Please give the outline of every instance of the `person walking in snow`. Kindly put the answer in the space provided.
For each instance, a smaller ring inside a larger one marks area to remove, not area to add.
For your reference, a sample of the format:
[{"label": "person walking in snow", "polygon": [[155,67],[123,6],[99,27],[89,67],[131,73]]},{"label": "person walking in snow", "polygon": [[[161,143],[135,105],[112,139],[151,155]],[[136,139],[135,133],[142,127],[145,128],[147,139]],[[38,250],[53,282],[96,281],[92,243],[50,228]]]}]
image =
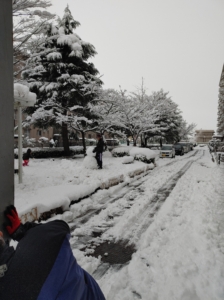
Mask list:
[{"label": "person walking in snow", "polygon": [[20,221],[15,207],[12,205],[7,207],[4,213],[6,218],[6,222],[5,227],[10,237],[18,242],[16,250],[4,240],[2,232],[0,230],[0,300],[29,300],[33,299],[42,300],[106,300],[100,288],[94,279],[84,270],[79,266],[72,252],[69,241],[70,233],[69,225],[60,219],[43,224],[32,223],[28,222],[23,225]]},{"label": "person walking in snow", "polygon": [[96,156],[95,157],[98,165],[98,169],[102,169],[102,154],[104,150],[104,146],[105,144],[101,135],[102,134],[97,134],[97,138],[98,142],[96,146],[93,150],[93,153],[96,153]]},{"label": "person walking in snow", "polygon": [[23,166],[28,166],[29,160],[31,156],[32,151],[31,150],[30,148],[29,148],[26,153],[23,154]]}]

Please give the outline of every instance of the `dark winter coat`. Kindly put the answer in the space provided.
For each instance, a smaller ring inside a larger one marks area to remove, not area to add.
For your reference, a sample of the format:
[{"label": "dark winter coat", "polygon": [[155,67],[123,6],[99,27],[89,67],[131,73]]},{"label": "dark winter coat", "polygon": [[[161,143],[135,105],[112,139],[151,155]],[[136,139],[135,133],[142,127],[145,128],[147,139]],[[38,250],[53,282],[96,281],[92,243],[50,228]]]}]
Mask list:
[{"label": "dark winter coat", "polygon": [[31,151],[29,148],[26,153],[23,154],[23,160],[29,160],[31,156]]},{"label": "dark winter coat", "polygon": [[98,153],[102,153],[104,150],[104,146],[105,144],[102,138],[101,137],[98,141],[98,142],[94,150],[94,153],[95,151],[98,155]]},{"label": "dark winter coat", "polygon": [[0,254],[0,265],[7,264],[8,269],[3,277],[0,278],[0,299],[3,300],[51,300],[55,299],[60,300],[105,300],[105,299],[98,285],[92,277],[78,265],[76,260],[72,252],[69,242],[69,226],[63,221],[57,220],[44,224],[27,223],[18,229],[14,238],[20,240],[15,251],[12,247],[5,246],[4,250]]}]

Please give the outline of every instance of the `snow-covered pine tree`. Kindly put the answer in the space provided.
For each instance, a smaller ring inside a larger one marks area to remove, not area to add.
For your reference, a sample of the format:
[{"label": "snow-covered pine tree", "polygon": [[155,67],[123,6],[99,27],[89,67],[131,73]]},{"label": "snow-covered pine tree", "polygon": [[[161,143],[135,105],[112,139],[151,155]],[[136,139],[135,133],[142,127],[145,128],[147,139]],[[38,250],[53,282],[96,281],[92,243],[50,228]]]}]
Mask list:
[{"label": "snow-covered pine tree", "polygon": [[54,15],[47,11],[47,8],[51,6],[51,2],[48,0],[13,0],[12,3],[13,25],[13,41],[14,71],[14,75],[18,76],[20,72],[21,72],[30,53],[31,49],[33,50],[41,43],[42,39],[41,34],[46,24],[50,20],[54,18]]},{"label": "snow-covered pine tree", "polygon": [[219,93],[218,108],[217,133],[220,134],[224,135],[224,64],[223,67],[219,84]]},{"label": "snow-covered pine tree", "polygon": [[94,46],[89,43],[85,42],[73,31],[80,23],[75,21],[67,5],[63,18],[58,20],[58,25],[56,26],[49,24],[46,31],[46,39],[44,44],[40,47],[36,53],[33,53],[29,62],[29,68],[21,74],[29,83],[31,91],[37,93],[37,104],[34,108],[30,108],[26,111],[32,115],[28,120],[31,124],[41,127],[55,126],[61,128],[62,135],[65,154],[69,154],[68,128],[73,127],[72,124],[77,121],[77,116],[79,116],[79,122],[86,124],[91,118],[91,114],[87,106],[94,96],[96,87],[99,87],[102,83],[100,79],[96,77],[98,71],[93,64],[86,61],[91,57],[93,57],[96,53]]}]

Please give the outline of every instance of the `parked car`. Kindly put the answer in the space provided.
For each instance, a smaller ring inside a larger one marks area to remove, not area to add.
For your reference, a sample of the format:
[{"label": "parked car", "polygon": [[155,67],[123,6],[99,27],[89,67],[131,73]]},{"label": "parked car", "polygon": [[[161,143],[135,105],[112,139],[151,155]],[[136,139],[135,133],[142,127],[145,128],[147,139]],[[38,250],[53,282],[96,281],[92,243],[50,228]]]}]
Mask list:
[{"label": "parked car", "polygon": [[184,146],[180,144],[175,144],[174,146],[175,150],[175,154],[178,155],[184,155]]},{"label": "parked car", "polygon": [[110,151],[114,149],[115,147],[119,146],[120,143],[119,140],[115,139],[106,139],[107,149]]},{"label": "parked car", "polygon": [[179,142],[175,145],[182,145],[184,148],[184,153],[188,153],[191,149],[190,144],[189,142]]},{"label": "parked car", "polygon": [[192,144],[190,141],[189,145],[190,143],[190,149],[193,150],[194,148],[193,142]]},{"label": "parked car", "polygon": [[167,157],[171,158],[175,158],[175,149],[173,145],[166,144],[162,146],[160,152],[160,158],[164,158]]}]

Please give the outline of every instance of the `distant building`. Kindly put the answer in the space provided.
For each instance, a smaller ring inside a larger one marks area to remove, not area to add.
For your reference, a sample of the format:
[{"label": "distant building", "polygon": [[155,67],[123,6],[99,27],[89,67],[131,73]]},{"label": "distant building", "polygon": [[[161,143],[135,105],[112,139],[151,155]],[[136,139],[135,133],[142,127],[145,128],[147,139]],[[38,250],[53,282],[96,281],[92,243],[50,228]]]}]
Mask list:
[{"label": "distant building", "polygon": [[[63,143],[61,134],[61,130],[57,128],[51,127],[46,128],[46,129],[35,127],[32,125],[30,126],[22,127],[23,141],[27,139],[31,139],[33,140],[32,144],[33,144],[33,146],[40,146],[39,142],[37,141],[41,138],[46,138],[49,140],[53,138],[53,139],[57,140],[57,146],[62,147]],[[14,147],[17,148],[18,146],[18,110],[14,109]],[[82,145],[81,135],[79,132],[75,132],[75,130],[73,130],[74,134],[75,135],[73,136],[70,131],[69,142],[70,146],[78,145]],[[85,138],[91,140],[91,139],[96,140],[97,140],[97,132],[91,131],[89,131],[85,133]],[[105,132],[103,136],[107,139],[110,139],[114,137],[109,133]],[[23,122],[27,118],[27,114],[23,112],[22,117]],[[30,147],[32,146],[31,145],[26,145],[26,143],[24,143],[25,147],[29,146]],[[78,140],[73,137],[77,136]],[[50,143],[46,143],[46,147],[48,144]]]},{"label": "distant building", "polygon": [[214,130],[206,130],[200,129],[202,130],[196,130],[195,133],[195,139],[196,143],[208,143],[212,138],[215,132]]},{"label": "distant building", "polygon": [[217,127],[217,133],[223,135],[224,135],[224,64],[223,67],[219,84],[219,92],[218,109]]}]

